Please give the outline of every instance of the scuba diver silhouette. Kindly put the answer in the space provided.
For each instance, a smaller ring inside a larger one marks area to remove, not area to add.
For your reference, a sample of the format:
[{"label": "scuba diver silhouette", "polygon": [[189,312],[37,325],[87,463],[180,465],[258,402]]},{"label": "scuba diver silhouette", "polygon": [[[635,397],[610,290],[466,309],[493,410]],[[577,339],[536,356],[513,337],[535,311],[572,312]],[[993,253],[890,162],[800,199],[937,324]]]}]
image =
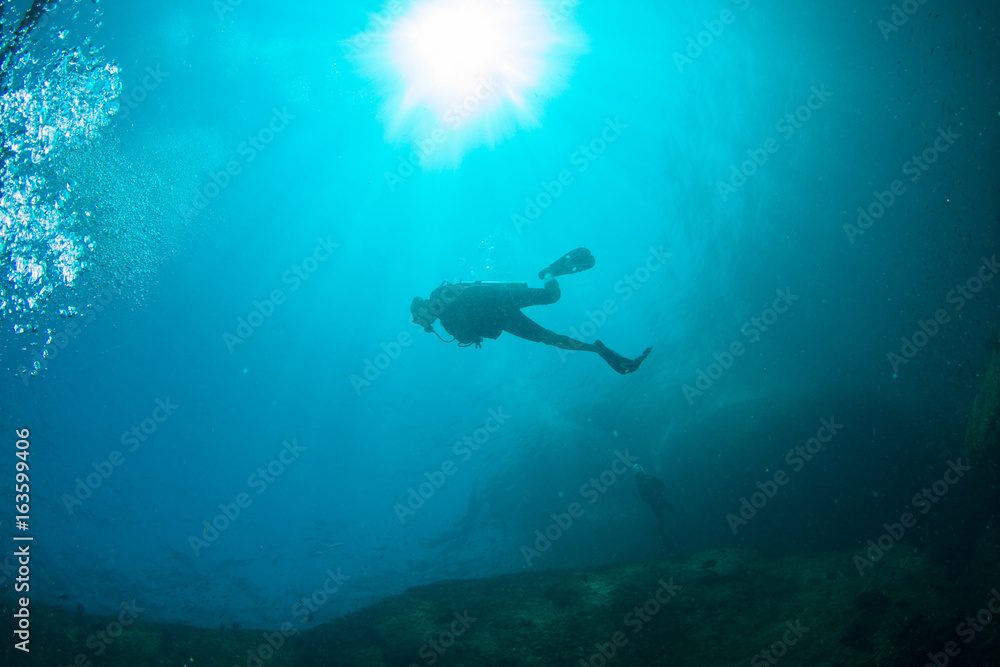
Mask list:
[{"label": "scuba diver silhouette", "polygon": [[430,299],[415,297],[410,306],[413,322],[421,326],[426,332],[438,335],[433,326],[438,318],[445,330],[463,347],[474,345],[479,349],[484,338],[496,339],[505,331],[524,339],[568,350],[579,350],[597,353],[617,372],[624,375],[636,371],[652,349],[648,348],[637,358],[629,359],[611,350],[598,339],[592,344],[545,329],[523,314],[520,309],[535,305],[549,305],[559,300],[561,293],[556,276],[580,272],[594,266],[595,259],[587,248],[579,248],[565,254],[537,275],[545,281],[543,289],[528,287],[526,283],[478,282],[452,284],[445,281],[430,294]]},{"label": "scuba diver silhouette", "polygon": [[664,547],[669,551],[674,551],[674,544],[665,531],[665,512],[674,510],[672,506],[666,499],[664,495],[665,484],[657,478],[645,473],[641,465],[635,464],[633,468],[638,492],[642,501],[649,505],[657,520],[659,536]]}]

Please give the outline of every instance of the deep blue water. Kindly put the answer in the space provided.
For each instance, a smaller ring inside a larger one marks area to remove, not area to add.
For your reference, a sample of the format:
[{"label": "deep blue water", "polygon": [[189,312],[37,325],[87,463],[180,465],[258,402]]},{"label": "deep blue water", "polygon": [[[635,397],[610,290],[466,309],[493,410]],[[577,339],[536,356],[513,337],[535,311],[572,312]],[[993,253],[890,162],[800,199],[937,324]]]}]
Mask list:
[{"label": "deep blue water", "polygon": [[[680,553],[731,545],[784,552],[859,548],[945,471],[964,440],[965,422],[1000,323],[995,258],[998,248],[998,9],[990,3],[926,1],[894,31],[892,3],[658,2],[582,0],[547,26],[563,41],[549,44],[518,108],[508,99],[491,119],[462,125],[423,160],[410,157],[432,126],[421,100],[407,116],[380,41],[390,30],[368,16],[396,5],[174,2],[159,5],[103,0],[98,18],[82,3],[39,29],[31,49],[70,49],[89,37],[99,62],[114,64],[121,89],[89,139],[55,147],[36,164],[9,168],[48,174],[48,195],[70,182],[67,207],[80,214],[28,242],[14,236],[16,225],[42,231],[47,199],[35,200],[38,218],[15,223],[11,198],[4,205],[2,480],[13,480],[14,429],[31,429],[33,596],[40,601],[110,613],[123,601],[140,600],[148,620],[269,627],[297,617],[295,603],[339,571],[343,586],[314,615],[321,622],[423,582],[663,557],[653,517],[614,460],[633,457],[664,482],[674,510],[666,526]],[[545,328],[603,342],[629,358],[654,348],[637,373],[619,376],[594,354],[559,351],[505,334],[477,349],[445,344],[410,323],[409,302],[447,280],[539,281],[535,274],[562,253],[581,245],[593,250],[596,267],[560,279],[561,301],[525,312]],[[977,501],[958,488],[928,513],[910,546],[948,555],[953,519]],[[789,480],[735,535],[727,517],[781,469]],[[74,280],[60,279],[49,242],[60,234],[83,243]],[[528,559],[526,549],[574,502],[585,510],[547,549]],[[785,454],[817,434],[824,419],[843,425],[817,455],[799,465]],[[12,277],[33,252],[46,271],[35,281]],[[12,498],[0,504],[3,534],[15,534]],[[53,75],[56,94],[95,88]],[[6,2],[6,35],[27,4]],[[52,292],[24,303],[44,283]],[[351,41],[368,29],[374,44]]]}]

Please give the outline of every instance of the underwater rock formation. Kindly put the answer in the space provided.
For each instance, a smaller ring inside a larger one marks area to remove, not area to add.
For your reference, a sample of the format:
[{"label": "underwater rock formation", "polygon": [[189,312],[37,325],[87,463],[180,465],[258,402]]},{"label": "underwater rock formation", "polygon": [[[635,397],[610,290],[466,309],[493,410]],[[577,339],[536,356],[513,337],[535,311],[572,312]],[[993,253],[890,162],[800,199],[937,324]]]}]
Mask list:
[{"label": "underwater rock formation", "polygon": [[766,665],[780,660],[783,665],[922,665],[953,641],[960,648],[962,664],[989,664],[1000,651],[1000,624],[988,624],[966,644],[960,634],[964,618],[986,606],[990,594],[956,585],[930,559],[899,544],[859,574],[852,552],[771,556],[744,549],[714,550],[684,557],[596,568],[532,572],[479,580],[451,581],[415,588],[338,619],[310,628],[247,630],[231,627],[212,630],[138,621],[111,637],[108,625],[116,620],[34,605],[31,655],[12,663],[10,642],[0,650],[2,664],[77,664],[124,665],[167,665],[271,667],[333,665],[340,667],[555,666],[642,665]]},{"label": "underwater rock formation", "polygon": [[1000,425],[997,420],[1000,415],[1000,329],[994,342],[992,356],[982,377],[979,390],[973,402],[967,426],[964,450],[964,456],[970,460],[974,471],[974,491],[979,515],[971,523],[980,530],[970,554],[967,576],[970,582],[996,578],[997,562],[1000,562],[1000,531],[997,527],[997,522],[1000,517]]},{"label": "underwater rock formation", "polygon": [[[990,361],[983,375],[979,390],[974,400],[966,432],[966,455],[974,461],[983,460],[996,472],[997,463],[1000,458],[1000,426],[997,419],[1000,414],[1000,354],[995,347]],[[1000,332],[998,332],[997,346],[1000,346]]]}]

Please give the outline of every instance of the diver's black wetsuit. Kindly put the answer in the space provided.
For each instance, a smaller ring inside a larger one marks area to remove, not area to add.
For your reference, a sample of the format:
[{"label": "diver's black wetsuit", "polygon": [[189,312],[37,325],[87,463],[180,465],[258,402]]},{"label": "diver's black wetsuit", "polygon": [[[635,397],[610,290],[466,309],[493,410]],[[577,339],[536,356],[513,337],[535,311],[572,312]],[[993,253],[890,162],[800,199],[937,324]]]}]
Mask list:
[{"label": "diver's black wetsuit", "polygon": [[582,349],[586,347],[586,343],[546,330],[523,314],[520,309],[530,306],[552,304],[559,300],[562,293],[555,279],[547,282],[544,289],[532,288],[515,283],[507,285],[447,285],[439,287],[431,296],[433,302],[437,297],[447,304],[438,317],[446,331],[463,345],[480,344],[484,338],[497,339],[503,331],[528,340],[570,349]]},{"label": "diver's black wetsuit", "polygon": [[640,470],[636,472],[635,479],[641,500],[649,505],[653,512],[658,524],[658,532],[662,543],[668,550],[673,551],[674,545],[666,533],[665,526],[665,513],[673,509],[671,504],[666,499],[664,495],[665,484],[659,479],[649,475]]},{"label": "diver's black wetsuit", "polygon": [[505,331],[524,339],[564,349],[594,352],[600,356],[619,374],[628,374],[636,371],[651,351],[648,347],[638,358],[628,359],[611,350],[598,339],[592,344],[545,329],[523,314],[520,309],[530,306],[552,304],[559,300],[561,292],[555,277],[586,270],[594,266],[595,260],[587,248],[578,248],[563,255],[553,264],[539,272],[539,277],[545,281],[543,289],[529,288],[526,283],[444,283],[432,292],[429,300],[415,296],[410,307],[413,321],[429,333],[436,333],[432,325],[438,318],[447,332],[463,346],[472,345],[480,347],[484,338],[496,339]]},{"label": "diver's black wetsuit", "polygon": [[590,351],[598,354],[619,374],[633,373],[651,351],[648,347],[637,359],[628,359],[611,350],[598,339],[592,344],[545,329],[524,315],[520,309],[528,306],[553,304],[560,299],[561,291],[556,280],[550,277],[546,282],[544,289],[530,288],[523,283],[481,284],[444,284],[432,292],[428,308],[431,316],[440,319],[443,326],[460,344],[480,346],[483,338],[496,339],[505,331],[524,339],[568,350]]}]

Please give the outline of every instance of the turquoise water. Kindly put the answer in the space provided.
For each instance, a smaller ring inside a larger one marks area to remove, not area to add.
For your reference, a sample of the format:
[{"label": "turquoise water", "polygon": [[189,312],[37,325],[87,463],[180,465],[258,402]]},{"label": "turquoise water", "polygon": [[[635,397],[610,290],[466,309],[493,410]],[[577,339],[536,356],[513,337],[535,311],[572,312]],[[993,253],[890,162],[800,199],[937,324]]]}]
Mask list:
[{"label": "turquoise water", "polygon": [[[777,550],[852,549],[877,535],[918,490],[948,469],[999,325],[997,266],[997,9],[988,3],[927,1],[910,13],[883,3],[702,2],[680,6],[639,1],[506,4],[515,55],[477,66],[499,78],[456,93],[393,47],[393,28],[425,4],[176,2],[156,6],[107,0],[97,5],[69,2],[36,30],[27,49],[37,60],[10,64],[4,118],[2,338],[4,448],[14,451],[14,428],[31,430],[33,595],[41,601],[107,613],[138,599],[148,620],[269,627],[327,620],[420,583],[540,569],[640,560],[665,555],[653,520],[623,462],[638,462],[667,485],[669,533],[679,552],[735,545]],[[560,279],[560,302],[525,312],[542,326],[634,356],[653,348],[638,372],[618,376],[595,354],[568,352],[505,335],[476,349],[443,343],[410,322],[409,302],[448,280],[528,281],[562,253],[582,245],[595,253],[595,268]],[[940,523],[914,542],[949,559],[948,517],[977,500],[953,495],[934,512]],[[728,519],[781,469],[790,480],[745,526]],[[821,419],[843,425],[817,455],[785,458],[824,428]],[[575,503],[584,511],[547,546],[537,538]],[[307,618],[299,602],[332,580],[336,589]],[[5,41],[28,5],[5,2]],[[12,502],[0,506],[4,533],[15,533]]]}]

